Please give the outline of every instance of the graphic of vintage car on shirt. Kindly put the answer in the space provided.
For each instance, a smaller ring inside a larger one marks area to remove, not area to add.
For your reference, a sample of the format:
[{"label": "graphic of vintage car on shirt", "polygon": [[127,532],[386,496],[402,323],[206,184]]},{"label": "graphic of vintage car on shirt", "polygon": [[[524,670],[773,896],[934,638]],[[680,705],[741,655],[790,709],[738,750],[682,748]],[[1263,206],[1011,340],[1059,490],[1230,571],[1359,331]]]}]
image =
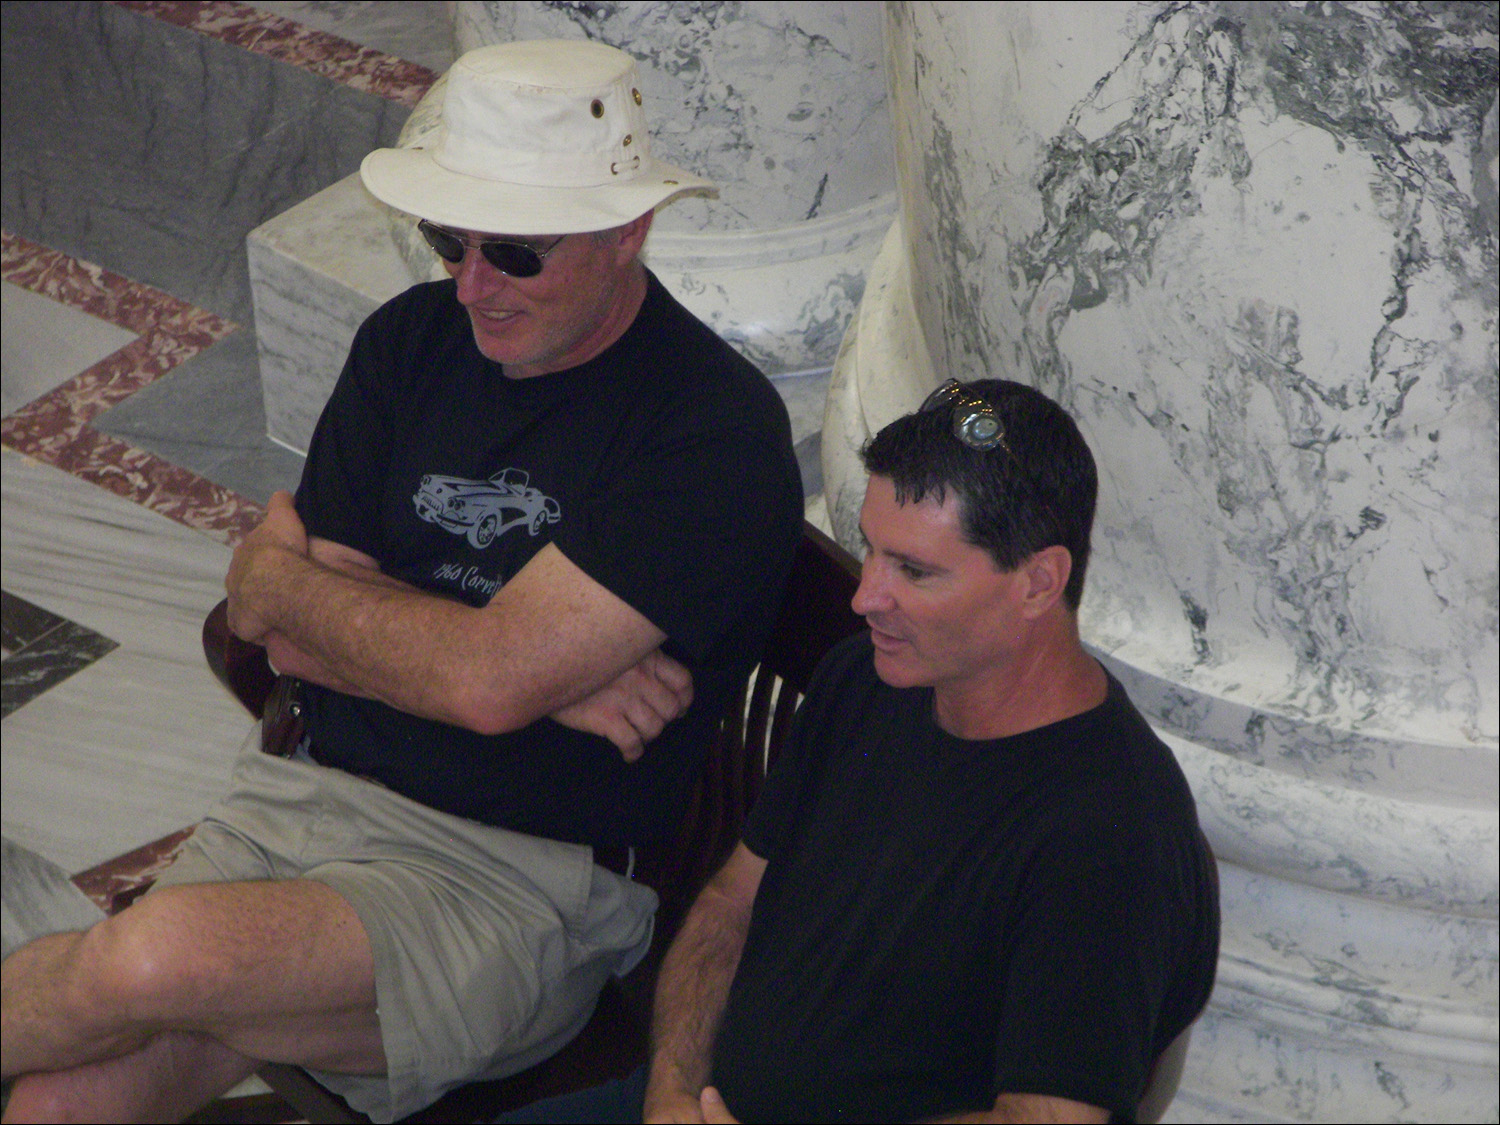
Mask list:
[{"label": "graphic of vintage car on shirt", "polygon": [[458,535],[464,535],[475,548],[484,549],[499,536],[516,527],[525,526],[534,537],[546,523],[556,523],[560,518],[560,507],[557,501],[530,487],[528,474],[521,469],[507,468],[482,481],[435,474],[424,475],[413,499],[419,517]]}]

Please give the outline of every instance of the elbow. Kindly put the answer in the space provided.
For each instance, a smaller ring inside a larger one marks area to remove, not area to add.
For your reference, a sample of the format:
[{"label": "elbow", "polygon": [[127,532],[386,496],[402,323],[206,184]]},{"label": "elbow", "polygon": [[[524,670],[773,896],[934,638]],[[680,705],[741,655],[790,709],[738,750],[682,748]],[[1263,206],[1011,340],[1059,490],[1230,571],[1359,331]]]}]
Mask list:
[{"label": "elbow", "polygon": [[455,693],[452,710],[452,723],[475,734],[488,737],[510,733],[526,726],[535,718],[524,711],[512,694],[499,689],[495,685],[486,683],[470,683],[462,686]]},{"label": "elbow", "polygon": [[452,722],[456,725],[475,734],[488,737],[510,733],[527,724],[516,722],[510,711],[489,701],[479,700],[457,707]]}]

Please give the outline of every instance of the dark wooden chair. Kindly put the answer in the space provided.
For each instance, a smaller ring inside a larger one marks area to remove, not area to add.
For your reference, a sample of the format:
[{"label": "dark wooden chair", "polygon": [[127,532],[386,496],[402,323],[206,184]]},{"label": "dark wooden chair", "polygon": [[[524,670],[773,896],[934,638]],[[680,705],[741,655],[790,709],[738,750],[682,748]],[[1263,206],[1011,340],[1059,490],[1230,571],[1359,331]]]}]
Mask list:
[{"label": "dark wooden chair", "polygon": [[[700,887],[725,859],[738,837],[741,823],[788,732],[793,713],[820,658],[835,642],[865,627],[849,605],[858,581],[858,563],[823,533],[805,523],[783,604],[757,666],[720,721],[709,762],[677,839],[669,846],[639,850],[635,877],[656,889],[662,899],[652,951],[625,979],[609,981],[590,1020],[574,1040],[551,1058],[523,1072],[498,1081],[473,1083],[455,1090],[407,1120],[418,1122],[481,1121],[544,1097],[576,1091],[627,1074],[646,1060],[650,997],[660,958]],[[297,1067],[267,1063],[258,1074],[277,1093],[279,1106],[265,1099],[218,1103],[194,1118],[200,1121],[285,1120],[278,1111],[316,1123],[367,1121]],[[219,604],[204,623],[204,646],[209,666],[254,716],[260,717],[277,682],[260,647],[239,640],[228,631],[225,605]],[[109,914],[123,908],[146,891],[190,834],[191,827],[74,877],[74,882]]]}]

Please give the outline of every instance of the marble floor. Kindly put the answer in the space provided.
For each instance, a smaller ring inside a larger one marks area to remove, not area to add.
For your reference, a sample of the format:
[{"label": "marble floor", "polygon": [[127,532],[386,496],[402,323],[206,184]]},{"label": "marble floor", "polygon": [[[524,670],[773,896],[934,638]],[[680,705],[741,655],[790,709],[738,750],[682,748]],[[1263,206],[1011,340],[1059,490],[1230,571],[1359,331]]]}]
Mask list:
[{"label": "marble floor", "polygon": [[296,484],[301,458],[266,440],[243,239],[253,227],[352,172],[366,150],[393,141],[415,100],[452,58],[451,26],[443,3],[7,3],[0,9],[4,114],[0,260],[3,420],[0,424],[0,680],[0,818],[7,843],[6,876],[77,871],[197,820],[226,785],[231,760],[253,724],[204,664],[199,636],[203,617],[219,598],[232,544],[256,521],[271,490]]},{"label": "marble floor", "polygon": [[257,518],[270,491],[296,483],[301,458],[265,440],[243,241],[250,228],[351,172],[366,149],[393,139],[417,95],[452,58],[451,33],[442,3],[143,3],[8,4],[3,7],[4,187],[0,309],[3,313],[3,829],[9,839],[72,871],[196,819],[218,790],[250,720],[206,672],[197,635],[203,616],[220,596],[231,545]]}]

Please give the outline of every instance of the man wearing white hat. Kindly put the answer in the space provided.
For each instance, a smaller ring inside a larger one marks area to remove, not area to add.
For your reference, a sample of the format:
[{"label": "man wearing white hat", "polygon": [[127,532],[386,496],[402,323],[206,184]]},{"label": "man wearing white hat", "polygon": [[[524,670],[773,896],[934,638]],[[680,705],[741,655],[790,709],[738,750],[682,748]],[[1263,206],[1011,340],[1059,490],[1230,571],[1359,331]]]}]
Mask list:
[{"label": "man wearing white hat", "polygon": [[719,714],[769,626],[800,527],[800,489],[785,411],[769,382],[672,299],[637,259],[656,205],[707,182],[651,157],[636,70],[627,55],[599,44],[526,42],[471,51],[449,73],[442,132],[433,148],[372,152],[361,171],[373,195],[414,216],[452,280],[412,288],[364,324],[315,434],[298,496],[274,496],[265,523],[236,551],[227,581],[235,633],[265,645],[278,671],[298,679],[305,734],[286,759],[246,750],[231,791],[147,898],[85,933],[52,935],[24,947],[4,963],[4,1073],[16,1083],[7,1117],[160,1120],[184,1115],[269,1060],[298,1062],[377,1120],[410,1114],[459,1081],[514,1072],[554,1052],[586,1019],[602,981],[636,963],[649,943],[655,894],[627,877],[632,847],[672,835]]}]

